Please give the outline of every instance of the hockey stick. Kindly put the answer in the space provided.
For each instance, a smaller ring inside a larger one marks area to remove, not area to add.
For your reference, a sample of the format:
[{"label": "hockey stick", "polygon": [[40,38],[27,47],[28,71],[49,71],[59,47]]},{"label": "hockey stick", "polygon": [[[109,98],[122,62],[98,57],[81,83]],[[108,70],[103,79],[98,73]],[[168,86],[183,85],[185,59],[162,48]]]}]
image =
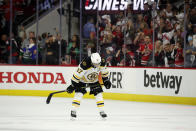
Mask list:
[{"label": "hockey stick", "polygon": [[46,103],[49,104],[51,99],[54,94],[63,93],[61,92],[66,92],[68,90],[63,90],[55,92],[49,94],[47,98]]},{"label": "hockey stick", "polygon": [[[46,103],[49,104],[53,95],[56,94],[68,91],[66,90],[60,90],[62,91],[53,92],[49,94],[47,98]],[[101,86],[103,84],[97,84],[93,85],[90,85],[92,86],[88,85],[85,87],[82,88],[92,87],[95,87],[100,85]]]}]

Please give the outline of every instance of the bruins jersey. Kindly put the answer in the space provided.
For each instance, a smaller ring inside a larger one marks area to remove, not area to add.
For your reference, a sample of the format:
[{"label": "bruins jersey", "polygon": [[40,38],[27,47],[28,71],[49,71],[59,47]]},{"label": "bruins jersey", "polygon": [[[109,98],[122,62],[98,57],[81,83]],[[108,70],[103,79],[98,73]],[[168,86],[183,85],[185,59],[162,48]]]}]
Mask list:
[{"label": "bruins jersey", "polygon": [[74,73],[72,79],[74,81],[77,83],[81,82],[86,83],[94,83],[100,81],[98,80],[99,74],[100,73],[102,77],[102,78],[107,77],[109,76],[109,72],[106,66],[106,63],[104,59],[101,60],[101,63],[99,67],[95,67],[92,65],[90,57],[88,57],[84,59],[79,65],[77,69]]}]

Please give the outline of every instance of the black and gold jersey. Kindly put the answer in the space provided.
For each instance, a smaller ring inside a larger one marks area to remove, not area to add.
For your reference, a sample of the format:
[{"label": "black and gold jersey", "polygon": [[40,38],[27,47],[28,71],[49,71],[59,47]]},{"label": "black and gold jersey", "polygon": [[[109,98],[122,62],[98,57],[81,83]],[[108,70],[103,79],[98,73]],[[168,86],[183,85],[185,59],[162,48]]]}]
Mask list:
[{"label": "black and gold jersey", "polygon": [[92,66],[94,65],[92,63],[90,57],[88,57],[84,59],[79,65],[77,69],[74,73],[72,79],[74,81],[77,83],[81,82],[86,83],[93,83],[98,82],[98,77],[100,72],[101,74],[102,77],[107,77],[109,76],[109,72],[106,66],[106,63],[104,59],[101,60],[101,63],[99,67]]}]

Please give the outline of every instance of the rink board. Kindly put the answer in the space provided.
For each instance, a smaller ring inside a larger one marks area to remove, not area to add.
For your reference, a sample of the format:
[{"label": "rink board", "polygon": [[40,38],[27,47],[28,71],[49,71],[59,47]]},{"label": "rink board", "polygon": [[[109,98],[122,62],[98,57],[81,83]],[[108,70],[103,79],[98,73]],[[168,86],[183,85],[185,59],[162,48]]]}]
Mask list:
[{"label": "rink board", "polygon": [[[112,87],[109,91],[104,88],[104,99],[123,100],[132,101],[153,102],[168,103],[183,104],[196,105],[196,87],[195,89],[196,81],[193,79],[196,78],[196,70],[186,69],[171,69],[149,68],[125,68],[109,67],[110,75],[110,80],[112,83]],[[52,66],[22,66],[0,65],[0,95],[12,95],[35,96],[46,96],[50,93],[57,90],[64,90],[70,83],[70,79],[73,73],[78,67]],[[63,97],[73,97],[73,94],[62,93],[54,96]],[[94,98],[88,94],[83,97],[88,98]]]}]

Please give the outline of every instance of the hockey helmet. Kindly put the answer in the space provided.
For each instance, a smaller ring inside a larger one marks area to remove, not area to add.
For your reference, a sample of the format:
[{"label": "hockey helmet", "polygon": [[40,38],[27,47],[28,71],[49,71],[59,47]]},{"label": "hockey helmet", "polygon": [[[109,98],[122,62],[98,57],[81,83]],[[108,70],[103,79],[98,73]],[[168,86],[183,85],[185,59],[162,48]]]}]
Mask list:
[{"label": "hockey helmet", "polygon": [[99,54],[100,53],[92,53],[91,56],[91,61],[94,66],[97,67],[101,64],[101,58]]}]

